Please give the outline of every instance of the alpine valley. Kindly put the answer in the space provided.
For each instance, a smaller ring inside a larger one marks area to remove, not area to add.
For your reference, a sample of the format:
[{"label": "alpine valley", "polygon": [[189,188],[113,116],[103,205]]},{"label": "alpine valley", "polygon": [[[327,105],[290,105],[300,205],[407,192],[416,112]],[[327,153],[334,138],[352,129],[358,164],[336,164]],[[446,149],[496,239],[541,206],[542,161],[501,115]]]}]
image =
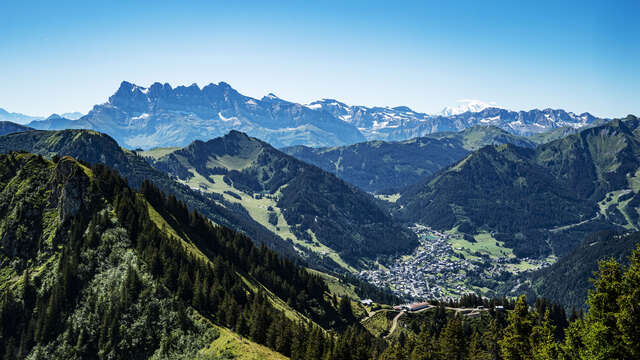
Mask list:
[{"label": "alpine valley", "polygon": [[[226,83],[174,87],[156,82],[147,88],[124,81],[113,96],[84,115],[76,113],[37,118],[2,110],[0,126],[0,356],[6,359],[378,359],[479,359],[636,358],[640,353],[636,335],[640,261],[640,235],[640,121],[635,115],[610,120],[556,109],[513,111],[475,102],[437,114],[420,113],[405,107],[358,107],[327,99],[299,105],[270,94],[258,100],[241,94]],[[609,341],[610,356],[593,357]]]}]

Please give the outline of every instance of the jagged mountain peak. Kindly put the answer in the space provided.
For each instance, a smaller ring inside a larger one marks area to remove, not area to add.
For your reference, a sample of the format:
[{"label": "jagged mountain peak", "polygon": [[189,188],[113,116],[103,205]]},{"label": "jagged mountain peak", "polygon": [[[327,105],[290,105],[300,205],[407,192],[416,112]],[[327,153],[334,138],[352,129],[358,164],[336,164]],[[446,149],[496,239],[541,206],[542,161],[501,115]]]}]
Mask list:
[{"label": "jagged mountain peak", "polygon": [[579,128],[599,120],[587,113],[579,115],[561,110],[546,109],[515,112],[501,108],[480,106],[478,101],[467,101],[473,110],[483,110],[447,116],[417,112],[406,106],[381,107],[351,106],[330,97],[303,105],[285,100],[271,93],[259,99],[243,95],[225,82],[211,83],[201,88],[196,84],[173,87],[167,83],[154,83],[148,88],[124,80],[118,89],[105,104],[96,105],[91,112],[76,121],[58,118],[32,123],[32,127],[40,129],[88,128],[108,133],[128,148],[148,148],[174,146],[186,146],[195,139],[212,138],[221,136],[235,129],[261,139],[278,148],[296,145],[316,146],[321,147],[347,145],[370,140],[398,141],[445,131],[459,131],[475,125],[492,125],[517,135],[531,135],[562,127]]},{"label": "jagged mountain peak", "polygon": [[261,101],[266,102],[287,102],[276,95],[273,93],[271,92],[269,93],[261,99]]}]

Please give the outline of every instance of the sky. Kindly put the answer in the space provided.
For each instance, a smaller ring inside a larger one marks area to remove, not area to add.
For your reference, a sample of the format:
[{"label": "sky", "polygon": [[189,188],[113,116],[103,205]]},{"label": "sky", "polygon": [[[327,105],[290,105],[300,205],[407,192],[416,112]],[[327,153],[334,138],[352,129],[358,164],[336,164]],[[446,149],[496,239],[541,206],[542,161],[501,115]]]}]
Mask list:
[{"label": "sky", "polygon": [[226,82],[245,95],[259,98],[271,92],[284,99],[305,104],[321,98],[334,98],[353,105],[408,106],[417,111],[435,113],[461,99],[476,99],[516,110],[559,108],[578,113],[587,112],[606,118],[640,113],[640,1],[432,1],[186,1],[0,1],[0,107],[13,112],[44,116],[48,114],[90,110],[94,104],[104,103],[124,79],[144,87],[156,82],[184,85]]}]

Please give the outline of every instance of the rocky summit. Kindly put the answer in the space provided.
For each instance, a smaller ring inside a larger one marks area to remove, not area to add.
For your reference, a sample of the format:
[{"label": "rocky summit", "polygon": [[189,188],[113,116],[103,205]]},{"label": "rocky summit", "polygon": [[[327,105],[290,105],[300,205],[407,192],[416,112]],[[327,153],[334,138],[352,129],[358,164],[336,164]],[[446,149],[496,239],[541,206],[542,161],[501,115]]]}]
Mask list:
[{"label": "rocky summit", "polygon": [[325,99],[305,105],[284,100],[271,93],[259,99],[245,96],[224,82],[210,84],[201,88],[196,84],[175,87],[157,82],[147,88],[123,81],[117,91],[103,104],[97,105],[86,115],[75,120],[55,114],[44,120],[36,119],[28,125],[39,130],[90,129],[109,134],[125,147],[146,149],[170,146],[186,146],[196,139],[205,140],[221,136],[232,130],[238,130],[267,142],[278,148],[299,145],[322,147],[347,145],[372,140],[398,141],[445,131],[460,131],[477,125],[492,125],[516,135],[528,136],[559,128],[580,128],[602,120],[587,113],[579,114],[553,109],[522,111],[512,111],[493,107],[483,108],[482,111],[432,115],[415,111],[406,106],[390,107],[351,106],[333,99]]}]

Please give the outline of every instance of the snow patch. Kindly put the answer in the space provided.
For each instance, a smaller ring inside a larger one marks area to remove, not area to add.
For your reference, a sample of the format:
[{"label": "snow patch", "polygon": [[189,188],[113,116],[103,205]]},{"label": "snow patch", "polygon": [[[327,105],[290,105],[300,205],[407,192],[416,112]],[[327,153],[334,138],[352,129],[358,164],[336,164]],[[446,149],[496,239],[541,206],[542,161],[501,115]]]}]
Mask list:
[{"label": "snow patch", "polygon": [[131,120],[136,121],[134,120],[139,120],[146,119],[150,117],[150,114],[146,113],[144,113],[140,115],[135,117],[132,117]]},{"label": "snow patch", "polygon": [[227,118],[223,116],[221,112],[219,112],[218,115],[219,119],[225,122],[237,120],[237,118],[235,117],[231,117]]},{"label": "snow patch", "polygon": [[461,99],[456,101],[458,105],[452,107],[446,106],[441,112],[435,115],[449,116],[461,114],[469,111],[472,112],[479,112],[487,108],[492,107],[499,107],[495,102],[484,102],[480,100],[468,99]]}]

